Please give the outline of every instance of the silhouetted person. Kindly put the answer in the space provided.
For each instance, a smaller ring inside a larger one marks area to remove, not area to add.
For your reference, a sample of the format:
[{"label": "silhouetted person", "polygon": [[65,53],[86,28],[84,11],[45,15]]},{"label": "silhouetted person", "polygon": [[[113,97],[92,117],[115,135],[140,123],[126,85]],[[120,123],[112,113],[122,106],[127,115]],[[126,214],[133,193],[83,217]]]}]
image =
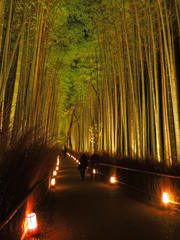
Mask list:
[{"label": "silhouetted person", "polygon": [[88,160],[86,155],[84,154],[82,154],[80,158],[79,171],[80,171],[81,179],[84,180],[85,176],[85,172],[88,164]]}]

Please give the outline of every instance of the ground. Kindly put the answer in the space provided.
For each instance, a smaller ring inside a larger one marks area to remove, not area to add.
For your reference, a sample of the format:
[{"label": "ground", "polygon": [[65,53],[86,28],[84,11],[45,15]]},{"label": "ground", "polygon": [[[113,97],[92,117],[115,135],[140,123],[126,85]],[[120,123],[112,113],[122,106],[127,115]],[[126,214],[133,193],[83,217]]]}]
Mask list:
[{"label": "ground", "polygon": [[119,239],[126,240],[134,239],[143,240],[167,240],[179,240],[180,232],[180,211],[169,209],[161,209],[159,206],[153,205],[139,198],[133,197],[125,192],[122,186],[111,186],[110,184],[100,181],[91,181],[89,175],[87,175],[85,181],[81,181],[76,163],[67,157],[63,160],[60,160],[60,168],[57,179],[57,184],[54,190],[51,191],[41,205],[39,212],[39,222],[42,239],[55,240],[115,240]]}]

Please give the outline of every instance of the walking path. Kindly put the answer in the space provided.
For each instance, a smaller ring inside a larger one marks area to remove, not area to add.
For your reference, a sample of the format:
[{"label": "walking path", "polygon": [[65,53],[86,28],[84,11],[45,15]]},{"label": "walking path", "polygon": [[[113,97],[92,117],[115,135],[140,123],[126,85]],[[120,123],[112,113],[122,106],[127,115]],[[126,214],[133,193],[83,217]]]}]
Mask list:
[{"label": "walking path", "polygon": [[54,191],[50,192],[47,198],[42,205],[40,211],[40,226],[43,238],[43,239],[54,240],[119,240],[130,240],[134,239],[143,240],[179,240],[180,232],[180,213],[178,212],[159,209],[149,205],[139,200],[128,197],[121,188],[121,186],[114,186],[98,181],[90,181],[90,175],[86,176],[85,181],[81,181],[77,167],[73,161],[67,157],[65,160],[60,160],[60,170],[58,174],[57,183]]}]

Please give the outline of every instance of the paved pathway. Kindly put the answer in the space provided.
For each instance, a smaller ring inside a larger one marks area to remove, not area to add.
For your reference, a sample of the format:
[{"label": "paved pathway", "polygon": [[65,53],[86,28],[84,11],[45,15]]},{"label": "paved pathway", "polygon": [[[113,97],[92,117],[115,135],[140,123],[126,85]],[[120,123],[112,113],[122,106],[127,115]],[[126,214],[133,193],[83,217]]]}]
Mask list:
[{"label": "paved pathway", "polygon": [[54,240],[128,240],[167,240],[180,240],[180,212],[163,210],[149,205],[139,200],[128,197],[121,188],[121,186],[111,186],[107,183],[90,181],[90,176],[88,176],[84,182],[81,182],[77,166],[71,159],[67,158],[65,160],[60,162],[60,170],[55,191],[51,192],[42,205],[40,211],[40,225],[43,239]]}]

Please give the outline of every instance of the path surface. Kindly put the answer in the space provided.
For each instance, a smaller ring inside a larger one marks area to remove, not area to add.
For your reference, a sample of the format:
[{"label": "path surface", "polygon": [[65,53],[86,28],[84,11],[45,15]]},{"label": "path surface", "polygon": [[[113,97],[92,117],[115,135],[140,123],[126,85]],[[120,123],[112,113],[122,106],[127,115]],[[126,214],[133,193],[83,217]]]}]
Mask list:
[{"label": "path surface", "polygon": [[60,169],[57,181],[56,189],[52,192],[49,195],[41,206],[40,213],[40,223],[43,239],[54,240],[124,240],[132,240],[136,239],[141,240],[180,240],[180,212],[164,210],[151,206],[141,201],[129,197],[122,191],[121,186],[111,186],[106,183],[90,181],[89,175],[84,182],[81,181],[77,170],[77,166],[71,159],[67,158],[65,160],[60,162]]}]

